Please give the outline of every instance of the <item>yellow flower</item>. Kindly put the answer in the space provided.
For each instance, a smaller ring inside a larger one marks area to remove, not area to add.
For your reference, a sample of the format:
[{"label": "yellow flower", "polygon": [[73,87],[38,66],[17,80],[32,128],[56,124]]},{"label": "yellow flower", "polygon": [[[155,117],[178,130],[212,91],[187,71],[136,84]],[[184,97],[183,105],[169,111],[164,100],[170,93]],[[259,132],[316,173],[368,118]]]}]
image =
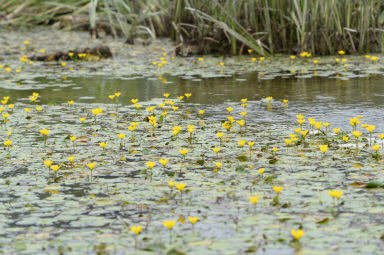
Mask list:
[{"label": "yellow flower", "polygon": [[291,230],[291,235],[292,235],[294,239],[298,241],[305,233],[306,232],[301,229],[296,229],[298,230],[292,229]]},{"label": "yellow flower", "polygon": [[136,126],[131,126],[133,125],[129,126],[128,127],[128,128],[130,131],[134,131],[136,128]]},{"label": "yellow flower", "polygon": [[197,59],[202,62],[203,60],[204,62],[204,58],[201,57]]},{"label": "yellow flower", "polygon": [[167,228],[171,230],[174,226],[176,222],[176,220],[170,220],[166,221],[163,221],[163,225]]},{"label": "yellow flower", "polygon": [[331,197],[334,198],[341,199],[339,198],[343,195],[343,191],[335,190],[329,190],[328,192]]},{"label": "yellow flower", "polygon": [[93,169],[96,165],[96,163],[87,163],[86,165],[90,170],[94,170]]},{"label": "yellow flower", "polygon": [[193,94],[191,93],[186,93],[184,94],[186,98],[188,98]]},{"label": "yellow flower", "polygon": [[265,172],[265,168],[260,168],[259,170],[258,168],[258,173],[263,174]]},{"label": "yellow flower", "polygon": [[172,134],[175,136],[180,132],[181,128],[181,126],[174,126],[172,130]]},{"label": "yellow flower", "polygon": [[338,134],[340,130],[340,128],[334,128],[333,131],[334,133]]},{"label": "yellow flower", "polygon": [[71,163],[73,162],[75,158],[73,157],[75,156],[69,156],[68,159]]},{"label": "yellow flower", "polygon": [[50,130],[44,129],[38,131],[43,135],[46,136],[50,133]]},{"label": "yellow flower", "polygon": [[194,125],[188,125],[187,128],[188,132],[193,133],[195,128]]},{"label": "yellow flower", "polygon": [[366,128],[366,130],[370,133],[372,133],[375,129],[375,125],[368,125]]},{"label": "yellow flower", "polygon": [[112,101],[115,97],[115,95],[110,95],[108,96]]},{"label": "yellow flower", "polygon": [[345,51],[341,50],[339,50],[338,53],[340,55],[344,55],[345,53]]},{"label": "yellow flower", "polygon": [[297,128],[293,130],[297,133],[301,133],[302,130],[299,128]]},{"label": "yellow flower", "polygon": [[[225,133],[221,133],[220,132],[216,133],[216,134],[219,139],[223,139],[222,138],[224,134]],[[383,137],[384,139],[384,134]]]},{"label": "yellow flower", "polygon": [[99,145],[101,147],[104,149],[106,148],[107,144],[107,142],[100,142]]},{"label": "yellow flower", "polygon": [[289,57],[293,60],[297,57],[293,55],[292,55]]},{"label": "yellow flower", "polygon": [[358,119],[359,118],[353,117],[355,118],[351,118],[349,122],[351,125],[356,127],[360,122]]},{"label": "yellow flower", "polygon": [[275,153],[280,149],[278,147],[273,147],[272,149]]},{"label": "yellow flower", "polygon": [[171,95],[169,93],[165,93],[162,95],[166,98],[167,98]]},{"label": "yellow flower", "polygon": [[246,141],[247,140],[239,140],[238,143],[239,146],[242,147],[245,145]]},{"label": "yellow flower", "polygon": [[199,219],[199,217],[195,216],[196,217],[188,216],[188,219],[191,223],[193,226]]},{"label": "yellow flower", "polygon": [[352,131],[352,134],[357,138],[361,136],[362,134],[362,132],[358,131]]},{"label": "yellow flower", "polygon": [[249,199],[251,203],[256,204],[257,204],[257,203],[259,199],[259,197],[257,196],[253,196],[255,197],[250,197]]},{"label": "yellow flower", "polygon": [[86,117],[80,117],[79,119],[83,124],[86,119]]},{"label": "yellow flower", "polygon": [[215,147],[211,149],[216,153],[218,153],[221,149],[222,148]]},{"label": "yellow flower", "polygon": [[235,122],[234,118],[230,116],[227,117],[227,118],[231,124]]},{"label": "yellow flower", "polygon": [[145,164],[149,167],[148,168],[152,169],[156,164],[156,162],[149,161]]},{"label": "yellow flower", "polygon": [[379,134],[378,136],[382,141],[384,138],[384,134]]},{"label": "yellow flower", "polygon": [[184,96],[178,96],[178,98],[179,100],[183,100]]},{"label": "yellow flower", "polygon": [[25,112],[29,113],[31,109],[29,108],[24,108]]},{"label": "yellow flower", "polygon": [[102,113],[104,111],[100,108],[94,108],[96,109],[92,109],[92,113],[96,116]]},{"label": "yellow flower", "polygon": [[159,162],[161,164],[164,166],[168,163],[168,159],[164,158],[165,159],[160,159]]},{"label": "yellow flower", "polygon": [[287,105],[288,104],[288,100],[286,99],[283,100],[284,105]]},{"label": "yellow flower", "polygon": [[269,102],[274,98],[270,96],[265,98],[267,99],[266,100]]},{"label": "yellow flower", "polygon": [[117,133],[117,137],[121,139],[121,140],[125,138],[126,134],[122,133],[118,134]]},{"label": "yellow flower", "polygon": [[344,142],[347,142],[349,139],[349,137],[347,136],[343,136],[342,138]]},{"label": "yellow flower", "polygon": [[233,109],[232,107],[227,107],[229,108],[226,108],[228,112],[229,113],[230,113],[234,110]]},{"label": "yellow flower", "polygon": [[376,151],[377,153],[378,149],[379,151],[380,145],[375,145],[371,147],[373,148],[372,149]]},{"label": "yellow flower", "polygon": [[326,128],[331,124],[329,122],[325,122],[324,124],[323,122],[324,127],[326,127]]},{"label": "yellow flower", "polygon": [[173,188],[176,182],[174,181],[169,181],[168,183],[171,188]]},{"label": "yellow flower", "polygon": [[35,107],[35,109],[39,112],[44,108],[41,107]]},{"label": "yellow flower", "polygon": [[45,160],[44,162],[44,166],[45,165],[49,168],[53,163],[53,161],[51,160]]},{"label": "yellow flower", "polygon": [[328,148],[328,145],[321,145],[320,148],[321,151],[325,154]]},{"label": "yellow flower", "polygon": [[206,112],[204,110],[200,110],[197,112],[201,115],[202,115]]},{"label": "yellow flower", "polygon": [[25,46],[26,45],[29,45],[30,43],[30,42],[26,40],[27,41],[24,41]]},{"label": "yellow flower", "polygon": [[177,185],[176,183],[176,188],[180,191],[182,191],[186,186],[186,184],[182,183],[178,183]]},{"label": "yellow flower", "polygon": [[297,122],[301,125],[306,121],[303,119],[297,119]]},{"label": "yellow flower", "polygon": [[4,140],[4,145],[8,147],[12,145],[12,140],[6,140],[5,142]]},{"label": "yellow flower", "polygon": [[222,124],[223,128],[225,128],[228,132],[231,127],[231,123],[229,122],[225,122]]},{"label": "yellow flower", "polygon": [[186,155],[189,151],[189,149],[183,148],[185,149],[180,149],[179,151],[185,158]]},{"label": "yellow flower", "polygon": [[281,186],[274,186],[273,189],[278,195],[283,189],[283,187]]},{"label": "yellow flower", "polygon": [[255,142],[248,142],[249,147],[252,148]]},{"label": "yellow flower", "polygon": [[130,229],[133,233],[137,235],[142,231],[143,227],[141,226],[131,226]]},{"label": "yellow flower", "polygon": [[58,165],[51,165],[50,167],[55,173],[59,170],[60,166]]},{"label": "yellow flower", "polygon": [[373,56],[369,59],[373,62],[374,62],[380,59],[378,58],[380,57],[374,56]]},{"label": "yellow flower", "polygon": [[245,126],[245,121],[243,120],[238,120],[240,121],[235,121],[242,127],[244,124]]},{"label": "yellow flower", "polygon": [[149,113],[153,111],[154,109],[155,111],[156,106],[150,106],[152,107],[147,107],[146,109]]},{"label": "yellow flower", "polygon": [[63,62],[61,63],[62,67],[64,67],[68,64],[65,62]]},{"label": "yellow flower", "polygon": [[131,99],[131,101],[134,105],[135,104],[140,100],[136,99]]},{"label": "yellow flower", "polygon": [[319,61],[317,60],[313,60],[314,65],[315,64],[318,64]]},{"label": "yellow flower", "polygon": [[218,168],[218,169],[222,167],[223,163],[219,162],[215,162],[216,168]]}]

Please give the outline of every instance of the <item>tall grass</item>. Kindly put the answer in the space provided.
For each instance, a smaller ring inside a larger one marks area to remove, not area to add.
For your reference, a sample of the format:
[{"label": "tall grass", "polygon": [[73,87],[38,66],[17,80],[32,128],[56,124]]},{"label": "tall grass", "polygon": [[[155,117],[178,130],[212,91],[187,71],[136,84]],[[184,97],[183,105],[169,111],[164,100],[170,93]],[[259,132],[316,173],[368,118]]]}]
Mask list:
[{"label": "tall grass", "polygon": [[79,10],[85,11],[89,18],[91,28],[95,28],[97,24],[108,24],[115,36],[124,35],[130,43],[136,37],[146,36],[151,38],[162,37],[169,37],[176,41],[181,47],[192,47],[194,53],[210,53],[241,54],[247,49],[252,49],[261,55],[268,55],[278,53],[297,53],[303,51],[309,51],[315,55],[335,54],[338,50],[343,49],[350,53],[377,52],[384,52],[384,0],[378,0],[98,0],[54,0],[50,1],[34,0],[0,0],[0,8],[9,18],[0,20],[0,24],[29,22],[38,23],[49,23],[45,21],[67,13],[80,14]]},{"label": "tall grass", "polygon": [[[68,19],[73,19],[73,17],[79,17],[87,15],[87,11],[89,7],[90,1],[88,0],[54,0],[50,1],[44,0],[0,0],[0,25],[14,25],[18,26],[37,25],[50,25],[57,24],[60,18],[67,16]],[[88,18],[84,19],[78,19],[78,24],[80,20],[88,22]]]}]

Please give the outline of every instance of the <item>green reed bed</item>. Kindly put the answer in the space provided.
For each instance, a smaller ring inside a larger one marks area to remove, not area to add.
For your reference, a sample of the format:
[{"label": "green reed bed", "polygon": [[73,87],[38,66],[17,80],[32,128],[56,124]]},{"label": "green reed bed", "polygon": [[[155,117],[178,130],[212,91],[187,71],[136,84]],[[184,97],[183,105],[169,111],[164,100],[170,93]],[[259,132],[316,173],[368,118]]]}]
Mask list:
[{"label": "green reed bed", "polygon": [[130,43],[135,37],[169,37],[179,43],[182,48],[193,47],[186,52],[200,54],[209,53],[242,54],[247,49],[252,49],[261,55],[268,55],[278,53],[295,53],[303,51],[309,51],[313,54],[319,55],[334,54],[340,49],[349,49],[348,53],[381,52],[384,47],[384,2],[379,0],[256,0],[144,0],[140,1],[122,0],[106,0],[76,1],[72,0],[58,1],[46,1],[36,0],[24,1],[18,0],[10,1],[0,0],[0,24],[57,24],[70,16],[70,22],[84,22],[84,16],[92,29],[97,29],[98,24],[108,28],[108,31],[116,36],[125,36]]}]

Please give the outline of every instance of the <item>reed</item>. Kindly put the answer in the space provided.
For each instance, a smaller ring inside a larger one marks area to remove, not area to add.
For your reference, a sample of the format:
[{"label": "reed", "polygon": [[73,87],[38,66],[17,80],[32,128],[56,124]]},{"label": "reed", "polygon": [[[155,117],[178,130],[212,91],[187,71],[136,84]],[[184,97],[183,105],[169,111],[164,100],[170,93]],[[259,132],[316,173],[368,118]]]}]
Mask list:
[{"label": "reed", "polygon": [[308,51],[315,55],[335,54],[340,48],[350,53],[382,52],[384,48],[384,1],[380,0],[224,0],[66,0],[45,1],[41,0],[0,0],[0,24],[6,25],[35,24],[53,24],[65,15],[88,15],[90,29],[95,29],[97,24],[108,25],[115,36],[123,35],[131,42],[137,37],[170,37],[184,47],[189,46],[194,47],[194,53],[202,54],[207,53],[238,54],[244,53],[246,49],[251,49],[261,55],[268,55],[278,53],[295,54],[302,51]]}]

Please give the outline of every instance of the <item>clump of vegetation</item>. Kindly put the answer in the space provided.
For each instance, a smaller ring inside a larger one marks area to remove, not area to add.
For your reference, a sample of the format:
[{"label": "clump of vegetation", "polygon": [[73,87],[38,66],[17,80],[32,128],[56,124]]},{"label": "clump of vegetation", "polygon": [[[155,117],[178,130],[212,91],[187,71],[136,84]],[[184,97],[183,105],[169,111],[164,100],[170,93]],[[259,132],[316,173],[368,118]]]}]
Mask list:
[{"label": "clump of vegetation", "polygon": [[152,38],[163,37],[169,37],[179,43],[178,51],[184,55],[193,54],[218,53],[225,54],[241,54],[250,49],[261,55],[268,55],[278,53],[298,53],[304,51],[308,51],[315,55],[335,54],[340,49],[349,49],[348,53],[381,52],[384,48],[383,28],[384,24],[384,2],[377,0],[356,1],[342,0],[272,0],[268,1],[254,0],[216,0],[212,1],[196,0],[151,0],[133,1],[129,0],[81,1],[68,0],[62,1],[8,1],[2,0],[0,4],[0,8],[4,13],[0,13],[0,24],[7,25],[44,24],[52,24],[58,27],[84,27],[90,29],[92,36],[96,37],[100,29],[117,36],[124,36],[128,43],[133,43],[135,38],[140,37]]}]

